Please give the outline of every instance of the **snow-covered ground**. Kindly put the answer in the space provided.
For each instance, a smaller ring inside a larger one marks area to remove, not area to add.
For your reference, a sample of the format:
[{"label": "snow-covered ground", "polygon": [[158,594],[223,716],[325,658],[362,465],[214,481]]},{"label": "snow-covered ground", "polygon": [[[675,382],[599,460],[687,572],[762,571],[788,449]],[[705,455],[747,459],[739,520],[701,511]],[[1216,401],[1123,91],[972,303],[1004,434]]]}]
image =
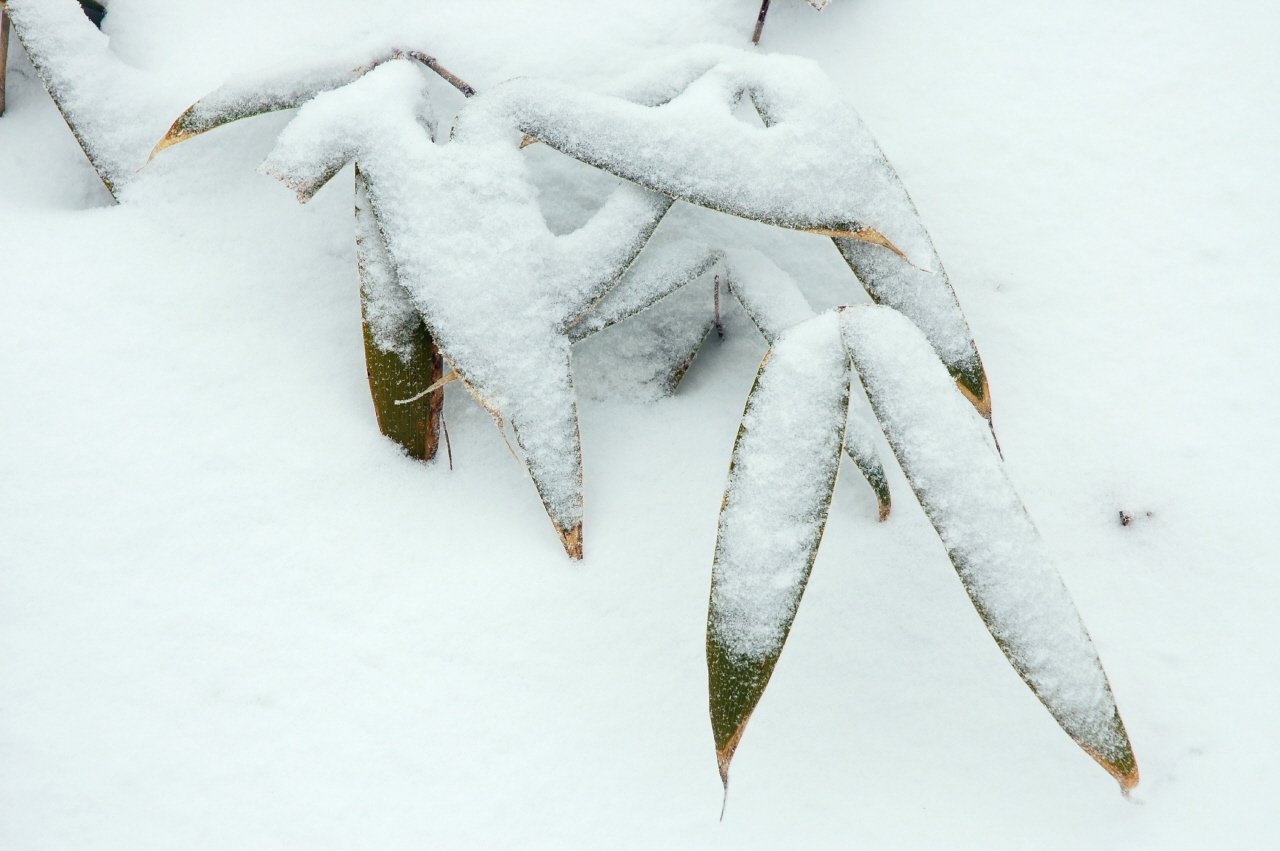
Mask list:
[{"label": "snow-covered ground", "polygon": [[[705,616],[716,521],[738,420],[764,345],[739,312],[701,353],[676,397],[645,405],[609,394],[607,369],[582,401],[587,560],[568,562],[529,481],[482,410],[451,386],[447,414],[455,469],[411,463],[377,432],[363,368],[348,176],[301,208],[281,185],[254,172],[289,116],[244,121],[164,153],[112,203],[15,44],[10,47],[9,111],[0,124],[0,846],[7,848],[1273,848],[1280,839],[1280,570],[1276,567],[1280,216],[1280,12],[1273,3],[838,0],[820,14],[799,0],[775,0],[760,49],[814,57],[846,91],[908,184],[950,273],[987,367],[1007,469],[1054,554],[1103,658],[1143,770],[1131,799],[1062,733],[991,642],[899,471],[891,471],[895,514],[880,526],[873,496],[847,460],[817,564],[783,659],[738,751],[725,821],[706,707]],[[747,43],[756,0],[579,1],[340,0],[111,0],[105,27],[117,52],[188,103],[238,71],[382,32],[430,52],[479,89],[522,73],[597,85],[672,47],[696,42]],[[725,240],[765,249],[801,283],[815,308],[865,299],[826,238],[726,224]],[[712,216],[677,206],[672,223]]]}]

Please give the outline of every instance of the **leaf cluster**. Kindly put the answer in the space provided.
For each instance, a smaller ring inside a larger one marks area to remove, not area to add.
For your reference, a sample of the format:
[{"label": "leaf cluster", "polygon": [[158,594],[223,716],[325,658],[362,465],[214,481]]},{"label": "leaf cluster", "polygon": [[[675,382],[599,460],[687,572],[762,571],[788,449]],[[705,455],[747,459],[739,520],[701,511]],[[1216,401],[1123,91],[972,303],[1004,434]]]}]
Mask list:
[{"label": "leaf cluster", "polygon": [[[571,347],[611,328],[630,328],[644,349],[646,380],[659,394],[672,393],[719,320],[721,297],[734,298],[770,345],[744,409],[720,515],[708,613],[707,655],[711,719],[720,771],[727,788],[729,764],[782,652],[818,553],[842,457],[847,455],[873,490],[883,521],[892,509],[880,435],[941,539],[971,601],[1005,656],[1063,729],[1127,789],[1137,783],[1137,766],[1105,674],[1082,622],[1006,474],[992,430],[990,394],[982,362],[942,262],[901,180],[835,84],[809,60],[708,46],[684,50],[597,93],[541,79],[512,79],[480,94],[427,53],[394,45],[365,46],[308,67],[279,68],[234,78],[187,108],[163,133],[152,131],[164,100],[150,83],[117,61],[74,0],[9,0],[17,33],[60,110],[108,188],[118,196],[137,169],[166,149],[231,123],[280,110],[298,110],[259,171],[283,181],[304,204],[352,162],[356,246],[367,370],[379,429],[414,458],[432,462],[446,438],[444,385],[455,380],[490,414],[515,457],[525,466],[568,556],[583,558],[582,469]],[[827,237],[875,304],[815,314],[795,281],[765,254],[662,227],[676,202],[739,218]],[[605,202],[576,231],[554,234],[540,211],[524,149],[539,143],[620,180]],[[438,77],[462,95],[462,107],[444,111],[431,86]],[[850,399],[860,385],[875,421],[851,412]],[[761,118],[753,127],[733,115],[746,105]],[[761,7],[756,41],[769,5]]]}]

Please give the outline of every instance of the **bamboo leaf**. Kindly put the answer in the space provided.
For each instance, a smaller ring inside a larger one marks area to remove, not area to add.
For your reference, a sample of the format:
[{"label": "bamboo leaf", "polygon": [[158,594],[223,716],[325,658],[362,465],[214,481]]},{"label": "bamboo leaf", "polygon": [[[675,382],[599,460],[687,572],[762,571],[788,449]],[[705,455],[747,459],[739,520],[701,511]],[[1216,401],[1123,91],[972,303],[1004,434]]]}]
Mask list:
[{"label": "bamboo leaf", "polygon": [[10,26],[6,6],[0,1],[0,117],[5,113],[6,105],[7,60]]},{"label": "bamboo leaf", "polygon": [[707,648],[711,721],[721,776],[727,790],[729,766],[744,730],[772,674],[792,624],[821,541],[836,478],[847,417],[849,369],[835,314],[827,313],[782,334],[765,357],[747,403],[735,446],[719,524],[708,617]]},{"label": "bamboo leaf", "polygon": [[150,152],[149,160],[167,148],[238,120],[301,106],[321,93],[345,86],[394,56],[394,50],[377,47],[306,66],[288,65],[234,78],[188,107]]},{"label": "bamboo leaf", "polygon": [[421,118],[427,108],[424,78],[409,62],[388,62],[345,87],[321,94],[301,108],[260,170],[287,183],[305,200],[344,162],[357,159],[391,263],[442,355],[474,397],[490,412],[519,460],[525,465],[569,556],[582,558],[582,494],[580,442],[566,324],[621,275],[669,207],[669,200],[627,185],[597,215],[610,226],[585,225],[589,239],[553,235],[546,225],[511,126],[472,113],[473,99],[460,111],[451,142],[437,145]]},{"label": "bamboo leaf", "polygon": [[959,394],[920,330],[903,315],[885,307],[844,308],[841,314],[842,335],[866,393],[909,483],[942,541],[968,595],[1010,663],[1063,729],[1127,790],[1139,782],[1136,761],[1105,674],[1092,643],[1040,537],[1003,470],[1003,463],[988,440],[986,424]]},{"label": "bamboo leaf", "polygon": [[388,252],[369,197],[366,180],[357,167],[355,179],[355,213],[357,260],[360,279],[362,322],[368,378],[380,431],[416,460],[431,461],[438,450],[444,390],[435,387],[443,370],[443,361],[411,299],[399,281],[398,274]]},{"label": "bamboo leaf", "polygon": [[890,514],[892,505],[891,495],[885,471],[875,443],[876,429],[872,424],[850,410],[845,433],[844,450],[860,471],[876,497],[878,509],[878,518],[881,523],[887,520]]},{"label": "bamboo leaf", "polygon": [[[975,407],[990,419],[990,400],[982,364],[952,287],[911,199],[877,143],[837,87],[813,63],[799,58],[699,47],[619,87],[627,98],[587,93],[553,83],[530,79],[508,81],[485,95],[489,109],[515,123],[522,132],[584,162],[667,195],[739,217],[830,236],[873,299],[902,311],[917,323]],[[731,111],[743,95],[750,96],[766,127],[752,127],[734,117]]]},{"label": "bamboo leaf", "polygon": [[[811,319],[815,314],[794,280],[762,253],[749,250],[735,250],[727,253],[726,268],[729,287],[766,340],[771,343],[791,328]],[[876,428],[850,409],[844,448],[876,495],[880,521],[886,520],[892,507],[888,484],[875,442]]]},{"label": "bamboo leaf", "polygon": [[163,126],[165,113],[171,108],[160,82],[121,62],[110,49],[108,37],[100,32],[77,0],[8,0],[7,13],[15,33],[37,73],[89,161],[113,197],[118,197],[125,184],[145,161],[150,142]]},{"label": "bamboo leaf", "polygon": [[714,324],[715,317],[712,281],[703,279],[684,286],[662,298],[644,310],[574,344],[573,364],[575,383],[583,393],[596,397],[622,397],[632,400],[654,400],[675,393]]},{"label": "bamboo leaf", "polygon": [[658,237],[653,238],[626,271],[620,280],[569,326],[570,340],[577,342],[645,310],[706,273],[720,260],[722,253],[701,244],[682,239]]}]

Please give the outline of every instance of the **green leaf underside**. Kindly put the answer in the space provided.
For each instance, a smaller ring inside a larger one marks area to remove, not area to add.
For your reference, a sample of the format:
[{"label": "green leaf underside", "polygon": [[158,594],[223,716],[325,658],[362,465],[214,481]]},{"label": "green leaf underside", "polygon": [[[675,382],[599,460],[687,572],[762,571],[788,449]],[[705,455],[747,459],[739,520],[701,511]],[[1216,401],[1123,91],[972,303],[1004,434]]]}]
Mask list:
[{"label": "green leaf underside", "polygon": [[407,363],[397,351],[384,351],[377,346],[367,322],[362,322],[368,378],[379,429],[387,437],[399,445],[410,457],[424,461],[432,460],[437,450],[441,411],[443,407],[443,387],[406,404],[397,405],[396,401],[411,399],[440,379],[443,369],[443,361],[433,345],[425,325],[420,322],[412,337],[413,356]]},{"label": "green leaf underside", "polygon": [[424,461],[432,460],[438,448],[443,401],[443,388],[424,395],[423,391],[439,381],[444,364],[428,330],[400,282],[397,271],[388,251],[368,193],[367,181],[357,165],[354,182],[354,212],[357,264],[360,282],[362,325],[368,378],[379,430],[413,458]]}]

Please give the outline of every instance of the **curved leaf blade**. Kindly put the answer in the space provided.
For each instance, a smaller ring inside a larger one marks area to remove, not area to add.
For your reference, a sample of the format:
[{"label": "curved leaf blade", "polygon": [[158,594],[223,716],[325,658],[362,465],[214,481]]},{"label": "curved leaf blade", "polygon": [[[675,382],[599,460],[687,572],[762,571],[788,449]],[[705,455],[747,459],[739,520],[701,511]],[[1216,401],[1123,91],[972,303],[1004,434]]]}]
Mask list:
[{"label": "curved leaf blade", "polygon": [[[765,255],[754,250],[734,250],[726,253],[728,286],[766,340],[772,343],[786,331],[812,318],[815,314],[794,280]],[[887,480],[875,441],[875,427],[851,410],[846,430],[845,449],[876,495],[880,522],[886,520],[891,509],[891,498]]]},{"label": "curved leaf blade", "polygon": [[438,450],[443,404],[443,387],[423,394],[440,380],[444,363],[426,327],[399,279],[372,207],[365,178],[357,167],[355,177],[355,225],[357,262],[367,374],[380,432],[400,446],[411,458],[431,462]]},{"label": "curved leaf blade", "polygon": [[238,76],[198,100],[180,115],[151,151],[148,161],[167,148],[238,120],[301,106],[321,93],[345,86],[394,56],[394,51],[380,49],[306,66],[284,66],[259,73]]},{"label": "curved leaf blade", "polygon": [[763,693],[785,644],[822,538],[837,473],[847,417],[849,377],[848,357],[841,343],[836,315],[828,312],[783,334],[765,357],[748,400],[736,442],[720,518],[708,614],[707,651],[711,719],[719,769],[727,790],[729,765],[749,719]]},{"label": "curved leaf blade", "polygon": [[968,595],[1005,656],[1061,727],[1127,790],[1138,783],[1137,764],[1103,668],[1078,613],[1035,528],[1003,470],[1003,464],[988,438],[986,424],[960,394],[920,330],[903,315],[884,307],[864,306],[841,310],[842,336],[878,419],[907,479],[942,541]]}]

